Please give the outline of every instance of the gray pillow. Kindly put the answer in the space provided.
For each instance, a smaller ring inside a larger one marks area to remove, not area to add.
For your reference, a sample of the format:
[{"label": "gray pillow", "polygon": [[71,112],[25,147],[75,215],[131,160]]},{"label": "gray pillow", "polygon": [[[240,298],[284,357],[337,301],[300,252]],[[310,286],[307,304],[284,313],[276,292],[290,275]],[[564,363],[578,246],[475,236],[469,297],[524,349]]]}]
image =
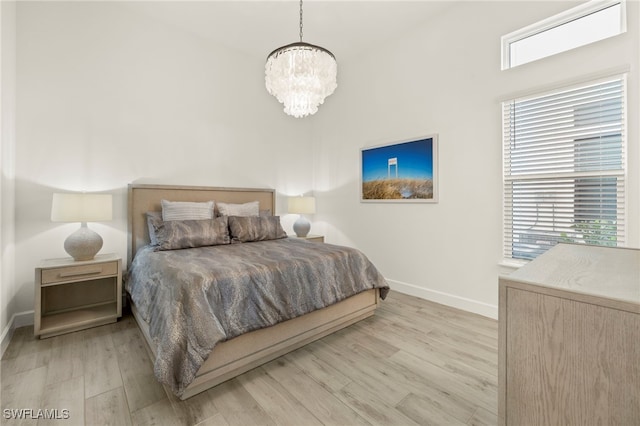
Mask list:
[{"label": "gray pillow", "polygon": [[226,216],[213,219],[176,221],[167,221],[155,222],[153,224],[156,237],[158,250],[169,250],[219,245],[230,244],[230,238],[228,224]]},{"label": "gray pillow", "polygon": [[228,219],[230,233],[233,242],[249,242],[271,240],[288,237],[281,225],[279,216],[229,216]]},{"label": "gray pillow", "polygon": [[162,212],[147,212],[146,214],[148,230],[150,243],[152,245],[158,245],[155,228],[156,228],[157,224],[162,223]]}]

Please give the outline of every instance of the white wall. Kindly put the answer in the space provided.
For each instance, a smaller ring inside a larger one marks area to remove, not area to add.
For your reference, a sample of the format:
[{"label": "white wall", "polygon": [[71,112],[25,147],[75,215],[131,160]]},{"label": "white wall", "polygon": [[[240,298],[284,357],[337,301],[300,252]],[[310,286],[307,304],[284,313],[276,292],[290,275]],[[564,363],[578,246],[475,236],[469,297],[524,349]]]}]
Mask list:
[{"label": "white wall", "polygon": [[[629,68],[629,219],[629,245],[639,247],[640,153],[638,138],[638,27],[639,21],[638,2],[630,2],[627,34],[507,71],[500,71],[500,36],[572,7],[577,3],[545,2],[499,2],[462,2],[428,22],[424,26],[361,57],[341,62],[338,91],[317,117],[314,126],[321,131],[314,148],[316,163],[315,183],[319,209],[316,219],[330,242],[357,246],[370,256],[395,289],[490,316],[497,316],[498,288],[497,283],[502,255],[501,101],[512,95],[608,72],[612,69]],[[433,133],[439,134],[440,200],[438,204],[359,204],[359,148]]]},{"label": "white wall", "polygon": [[16,51],[15,22],[16,2],[2,1],[0,5],[0,26],[1,30],[0,39],[0,127],[1,131],[0,154],[0,249],[1,253],[0,264],[0,345],[0,355],[3,354],[6,334],[11,334],[10,321],[15,312],[14,247],[14,240],[15,218],[14,214],[15,198],[14,154],[15,146],[15,81]]},{"label": "white wall", "polygon": [[[301,193],[311,189],[313,171],[301,161],[311,150],[307,124],[283,114],[279,103],[264,90],[264,59],[245,56],[141,15],[119,2],[20,2],[17,7],[17,113],[16,192],[16,251],[15,274],[17,293],[15,312],[33,309],[33,273],[40,259],[67,256],[63,249],[63,240],[79,225],[50,223],[51,194],[58,191],[106,191],[114,194],[114,217],[112,222],[89,224],[104,238],[103,252],[114,252],[126,257],[126,186],[132,182],[154,182],[200,185],[262,187],[277,188],[279,195]],[[279,196],[277,213],[285,212],[285,197]]]},{"label": "white wall", "polygon": [[[279,104],[263,90],[263,57],[249,57],[136,13],[123,2],[19,2],[17,6],[17,56],[15,160],[7,170],[15,169],[15,201],[2,190],[2,247],[14,241],[12,225],[15,206],[15,263],[3,258],[3,271],[13,263],[15,272],[2,272],[2,295],[11,294],[11,303],[2,300],[2,320],[33,307],[33,270],[40,259],[66,256],[61,243],[77,226],[49,222],[51,193],[63,190],[109,191],[115,195],[114,221],[90,225],[104,237],[104,251],[126,255],[126,184],[137,181],[232,186],[269,186],[279,190],[278,214],[285,211],[286,195],[314,190],[319,201],[311,232],[325,234],[328,242],[357,246],[372,259],[395,289],[492,316],[496,316],[498,264],[501,260],[501,130],[500,101],[508,96],[625,67],[629,68],[629,166],[629,245],[639,246],[640,150],[638,139],[638,47],[640,14],[637,1],[629,2],[628,34],[508,71],[500,71],[500,36],[570,7],[574,2],[461,2],[400,39],[376,46],[372,53],[339,60],[339,89],[310,120],[296,120],[284,115]],[[440,134],[440,202],[436,204],[359,204],[359,148],[430,133]],[[5,116],[5,65],[3,61],[3,121]],[[12,189],[14,179],[5,182]]]}]

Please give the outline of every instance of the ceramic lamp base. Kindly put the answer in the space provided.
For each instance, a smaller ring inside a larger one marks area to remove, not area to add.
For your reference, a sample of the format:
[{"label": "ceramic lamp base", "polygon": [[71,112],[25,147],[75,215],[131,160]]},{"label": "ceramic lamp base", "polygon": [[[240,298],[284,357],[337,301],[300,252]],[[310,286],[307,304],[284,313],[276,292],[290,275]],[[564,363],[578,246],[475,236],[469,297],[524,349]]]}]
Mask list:
[{"label": "ceramic lamp base", "polygon": [[309,221],[301,215],[300,215],[298,219],[294,222],[293,229],[297,237],[305,237],[308,235],[311,226]]},{"label": "ceramic lamp base", "polygon": [[86,223],[84,221],[78,230],[73,233],[65,240],[64,245],[65,251],[77,261],[92,260],[102,247],[103,243],[101,236],[94,231],[88,228]]}]

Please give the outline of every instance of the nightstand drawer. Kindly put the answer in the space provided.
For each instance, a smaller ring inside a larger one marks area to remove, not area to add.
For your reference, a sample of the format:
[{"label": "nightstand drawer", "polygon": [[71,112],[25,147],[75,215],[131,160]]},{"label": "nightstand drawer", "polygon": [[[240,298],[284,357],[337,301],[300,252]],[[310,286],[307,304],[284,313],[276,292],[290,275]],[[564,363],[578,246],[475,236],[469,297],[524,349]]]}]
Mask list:
[{"label": "nightstand drawer", "polygon": [[118,271],[118,262],[113,262],[97,263],[85,265],[69,266],[42,270],[42,285],[63,282],[68,282],[76,280],[84,280],[117,275]]},{"label": "nightstand drawer", "polygon": [[304,238],[307,239],[305,240],[312,242],[318,242],[323,243],[324,241],[324,236],[309,236]]},{"label": "nightstand drawer", "polygon": [[310,234],[304,237],[300,237],[293,235],[288,236],[291,238],[297,238],[312,242],[315,242],[324,243],[324,236],[320,235],[316,235]]}]

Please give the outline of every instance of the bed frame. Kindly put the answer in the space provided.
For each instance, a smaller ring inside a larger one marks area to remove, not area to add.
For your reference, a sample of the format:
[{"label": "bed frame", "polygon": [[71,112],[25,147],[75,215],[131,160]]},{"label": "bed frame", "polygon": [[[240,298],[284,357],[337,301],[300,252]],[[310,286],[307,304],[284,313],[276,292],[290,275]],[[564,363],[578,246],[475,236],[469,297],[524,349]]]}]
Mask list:
[{"label": "bed frame", "polygon": [[[213,354],[201,367],[194,380],[184,392],[180,399],[186,399],[311,342],[373,315],[379,303],[379,290],[373,289],[351,297],[336,304],[278,324],[270,327],[250,332],[219,344],[215,348]],[[149,211],[161,211],[161,198],[173,201],[205,201],[212,200],[230,203],[241,203],[258,200],[261,210],[269,210],[275,213],[275,191],[271,189],[237,188],[227,188],[163,185],[130,184],[128,190],[128,267],[138,249],[147,244],[149,239],[145,213]],[[132,312],[147,342],[149,349],[155,358],[156,347],[149,334],[148,325],[140,316],[132,303]]]}]

